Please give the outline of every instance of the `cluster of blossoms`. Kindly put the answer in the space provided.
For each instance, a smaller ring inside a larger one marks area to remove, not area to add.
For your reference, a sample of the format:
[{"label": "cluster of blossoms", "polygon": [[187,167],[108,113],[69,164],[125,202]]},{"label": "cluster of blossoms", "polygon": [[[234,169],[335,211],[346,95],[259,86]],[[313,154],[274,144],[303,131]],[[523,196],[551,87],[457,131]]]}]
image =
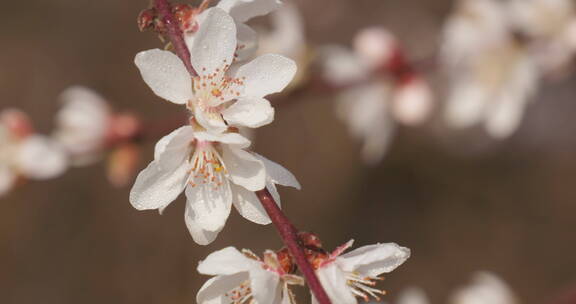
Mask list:
[{"label": "cluster of blossoms", "polygon": [[89,165],[101,159],[104,153],[109,153],[108,170],[108,179],[113,185],[123,186],[130,180],[137,165],[139,152],[134,140],[139,130],[139,121],[133,114],[113,113],[105,99],[86,87],[74,86],[63,91],[60,97],[63,106],[55,116],[55,128],[50,135],[37,134],[29,118],[23,111],[15,109],[5,109],[0,114],[0,196],[5,194],[20,182],[28,180],[42,180],[54,178],[62,174],[70,167],[80,167]]},{"label": "cluster of blossoms", "polygon": [[571,0],[460,0],[454,12],[445,27],[442,55],[442,59],[450,81],[450,88],[445,115],[448,123],[455,127],[466,127],[482,123],[490,135],[497,138],[510,136],[519,126],[526,106],[535,93],[540,79],[547,76],[558,75],[569,67],[576,51],[576,13]]},{"label": "cluster of blossoms", "polygon": [[[266,14],[278,8],[281,3],[276,0],[223,0],[213,7],[188,8],[188,19],[179,20],[184,43],[189,56],[180,54],[173,38],[172,43],[178,55],[166,50],[154,49],[141,52],[136,55],[135,62],[144,80],[156,95],[170,102],[184,106],[190,113],[189,123],[164,136],[156,145],[153,160],[138,176],[130,194],[130,201],[137,210],[164,209],[184,191],[186,198],[185,223],[195,242],[202,245],[210,244],[224,227],[233,205],[243,217],[258,224],[268,224],[272,222],[267,209],[255,192],[265,190],[279,205],[280,199],[276,188],[277,184],[300,188],[298,181],[290,172],[278,164],[248,150],[251,141],[241,134],[241,130],[257,128],[272,123],[275,111],[265,96],[285,90],[297,73],[296,63],[292,59],[276,54],[258,55],[255,32],[244,23],[255,16]],[[215,276],[202,287],[197,296],[198,303],[295,303],[295,297],[290,289],[291,285],[303,285],[305,280],[297,274],[297,258],[291,250],[266,251],[262,258],[247,250],[239,251],[231,246],[213,253],[198,265],[199,273]],[[358,300],[379,299],[384,292],[374,287],[381,274],[392,271],[409,257],[411,251],[392,243],[366,246],[345,254],[352,241],[330,253],[324,251],[318,238],[313,235],[300,233],[298,242],[305,247],[302,252],[331,302],[336,303],[356,304]],[[151,28],[161,34],[166,34],[170,31],[163,22],[163,16],[156,16],[158,7],[140,14],[140,28]],[[292,21],[296,15],[289,13],[282,18]],[[293,51],[292,55],[297,58],[302,51]],[[170,14],[183,17],[172,8]]]},{"label": "cluster of blossoms", "polygon": [[[293,285],[303,285],[305,280],[296,274],[297,268],[286,249],[282,249],[276,252],[269,250],[265,252],[262,259],[248,250],[239,251],[233,247],[229,247],[210,254],[207,258],[199,263],[198,270],[202,274],[216,276],[206,282],[198,293],[197,300],[198,304],[219,303],[267,303],[274,304],[295,303],[295,297],[290,288]],[[344,253],[348,249],[352,246],[353,241],[348,242],[330,253],[323,250],[319,239],[314,235],[302,232],[301,237],[305,245],[307,256],[328,295],[333,303],[352,304],[357,304],[359,299],[365,301],[373,300],[380,301],[385,292],[375,287],[377,281],[382,280],[381,275],[392,271],[409,258],[410,250],[393,243],[369,245]],[[317,303],[316,298],[312,294],[312,302]]]}]

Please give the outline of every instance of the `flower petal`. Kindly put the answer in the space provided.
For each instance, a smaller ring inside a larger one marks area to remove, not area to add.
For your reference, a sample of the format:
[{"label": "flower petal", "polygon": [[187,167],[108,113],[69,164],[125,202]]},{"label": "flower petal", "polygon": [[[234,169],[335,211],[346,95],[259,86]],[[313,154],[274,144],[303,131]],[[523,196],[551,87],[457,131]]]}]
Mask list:
[{"label": "flower petal", "polygon": [[197,244],[202,245],[207,245],[211,243],[215,240],[217,236],[220,231],[209,231],[202,228],[197,224],[195,220],[197,217],[192,208],[190,208],[189,204],[186,204],[185,212],[184,216],[186,225],[193,239]]},{"label": "flower petal", "polygon": [[472,80],[460,79],[462,80],[455,81],[449,97],[445,114],[448,124],[456,128],[462,128],[469,127],[479,122],[485,116],[485,108],[488,97],[486,90]]},{"label": "flower petal", "polygon": [[140,172],[136,179],[135,183],[130,192],[129,200],[133,207],[139,210],[146,210],[164,208],[179,196],[185,188],[189,175],[189,171],[190,165],[183,162],[178,166],[164,167],[157,161],[152,161],[145,169]]},{"label": "flower petal", "polygon": [[207,10],[199,16],[198,21],[200,25],[198,32],[192,35],[186,35],[185,39],[191,54],[191,63],[193,67],[199,75],[208,75],[213,73],[218,69],[223,69],[225,65],[231,64],[232,62],[237,43],[235,22],[226,12],[219,8],[215,7]]},{"label": "flower petal", "polygon": [[479,303],[502,304],[514,304],[519,302],[516,297],[512,292],[507,284],[501,279],[492,273],[488,272],[479,272],[474,275],[472,284],[458,290],[452,297],[450,303],[458,304]]},{"label": "flower petal", "polygon": [[204,260],[200,261],[197,269],[199,273],[207,275],[231,275],[236,273],[248,271],[254,268],[259,269],[259,262],[258,262],[247,257],[235,248],[233,247],[228,247],[214,252],[207,256]]},{"label": "flower petal", "polygon": [[228,13],[238,22],[243,23],[254,17],[259,16],[265,15],[280,7],[282,4],[280,0],[223,0],[218,3],[217,7],[221,8]]},{"label": "flower petal", "polygon": [[401,292],[398,298],[397,303],[400,304],[429,304],[430,302],[426,296],[426,295],[423,290],[422,290],[418,288],[410,288]]},{"label": "flower petal", "polygon": [[408,248],[402,247],[394,243],[388,243],[384,244],[378,244],[361,247],[343,255],[337,258],[336,262],[344,271],[353,272],[358,272],[364,275],[371,276],[377,276],[381,274],[390,272],[406,261],[410,255],[410,251]]},{"label": "flower petal", "polygon": [[280,304],[274,301],[279,298],[279,294],[281,291],[281,287],[279,284],[279,278],[278,274],[264,269],[261,267],[253,269],[250,273],[250,279],[253,296],[257,303],[263,303]]},{"label": "flower petal", "polygon": [[236,56],[236,61],[242,61],[247,60],[253,57],[258,49],[258,34],[250,27],[242,23],[236,23],[237,33],[237,41],[238,47],[235,54]]},{"label": "flower petal", "polygon": [[138,53],[135,59],[135,63],[138,68],[144,80],[157,96],[177,104],[184,104],[193,97],[191,76],[178,56],[170,52],[157,49],[153,49]]},{"label": "flower petal", "polygon": [[245,85],[244,90],[244,96],[255,97],[263,97],[270,94],[280,92],[290,83],[297,71],[297,67],[294,61],[281,55],[271,54],[267,54],[258,57],[255,59],[239,68],[235,77],[240,78],[245,77],[244,81]]},{"label": "flower petal", "polygon": [[247,272],[241,272],[233,275],[219,276],[214,277],[208,280],[200,289],[197,295],[196,300],[198,304],[230,304],[231,300],[225,294],[238,287],[244,282],[249,279]]},{"label": "flower petal", "polygon": [[260,201],[254,192],[248,190],[243,187],[235,185],[231,185],[233,190],[234,196],[233,203],[238,212],[245,218],[257,224],[266,225],[272,223],[266,212]]},{"label": "flower petal", "polygon": [[234,147],[241,148],[246,148],[250,146],[251,142],[247,138],[242,135],[238,133],[225,133],[217,134],[206,132],[195,132],[194,135],[195,138],[201,141],[205,141],[218,142],[229,145],[233,145]]},{"label": "flower petal", "polygon": [[203,184],[200,177],[199,181],[195,181],[196,186],[191,185],[187,187],[185,192],[187,199],[187,203],[190,207],[195,215],[194,222],[200,227],[205,230],[212,231],[221,231],[227,220],[231,210],[232,200],[232,194],[229,181],[225,181],[219,186],[209,183]]},{"label": "flower petal", "polygon": [[292,173],[285,168],[279,164],[270,160],[263,156],[256,153],[252,154],[263,163],[265,167],[268,177],[274,184],[278,184],[284,186],[292,187],[301,190],[301,185]]},{"label": "flower petal", "polygon": [[16,162],[17,161],[19,169],[24,176],[34,179],[49,179],[61,174],[67,167],[67,163],[66,154],[61,146],[47,137],[38,135],[32,135],[34,136],[27,137],[20,147]]},{"label": "flower petal", "polygon": [[231,178],[234,183],[251,191],[257,191],[263,189],[266,183],[266,172],[263,163],[250,153],[243,150],[233,147],[223,146],[223,158],[226,168],[229,173]]},{"label": "flower petal", "polygon": [[345,275],[339,267],[335,263],[331,263],[320,268],[316,272],[317,276],[329,297],[333,303],[344,304],[357,304],[357,300],[352,293],[349,286],[347,284],[347,280]]},{"label": "flower petal", "polygon": [[240,98],[233,104],[222,112],[224,118],[230,125],[253,128],[257,128],[271,123],[274,119],[274,110],[268,100],[262,98],[248,97]]},{"label": "flower petal", "polygon": [[209,113],[205,111],[199,107],[193,107],[193,114],[196,121],[209,132],[217,134],[226,131],[228,127],[218,112],[218,114],[213,113]]},{"label": "flower petal", "polygon": [[8,192],[13,186],[16,179],[16,177],[12,171],[8,166],[0,165],[0,197]]}]

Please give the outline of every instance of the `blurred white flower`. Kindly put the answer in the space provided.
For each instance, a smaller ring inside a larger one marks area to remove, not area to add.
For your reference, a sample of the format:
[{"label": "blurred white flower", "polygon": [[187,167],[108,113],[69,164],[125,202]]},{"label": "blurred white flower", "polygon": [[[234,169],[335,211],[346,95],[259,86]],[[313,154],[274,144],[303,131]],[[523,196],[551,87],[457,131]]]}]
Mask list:
[{"label": "blurred white flower", "polygon": [[[333,303],[346,304],[354,304],[358,303],[357,297],[367,301],[374,299],[380,302],[380,295],[386,294],[381,290],[374,288],[375,282],[382,279],[380,275],[391,272],[407,260],[410,255],[410,250],[393,243],[379,244],[364,246],[345,254],[342,253],[352,246],[353,240],[349,242],[338,248],[324,261],[317,268],[316,273],[325,290]],[[313,304],[318,302],[313,296]]]},{"label": "blurred white flower", "polygon": [[474,276],[471,284],[456,291],[452,297],[450,303],[453,304],[517,304],[518,302],[515,296],[507,284],[497,276],[495,274],[488,272],[477,272]]},{"label": "blurred white flower", "polygon": [[304,281],[301,277],[288,273],[282,266],[276,254],[272,251],[265,251],[263,260],[254,254],[248,251],[241,252],[231,246],[211,254],[204,260],[199,263],[198,271],[203,274],[216,276],[206,282],[201,288],[197,296],[197,303],[202,304],[220,303],[225,304],[233,303],[238,304],[242,303],[269,304],[294,304],[294,298],[288,285],[303,285]]},{"label": "blurred white flower", "polygon": [[323,66],[323,78],[340,91],[337,96],[337,111],[339,116],[350,128],[352,135],[363,140],[362,156],[364,161],[369,164],[376,164],[383,158],[394,133],[397,123],[414,126],[422,123],[430,114],[432,107],[432,94],[429,86],[421,77],[412,71],[403,70],[405,62],[395,38],[387,31],[379,27],[365,29],[359,32],[355,38],[353,51],[340,47],[329,47],[324,49],[321,55]]},{"label": "blurred white flower", "polygon": [[427,297],[424,291],[418,288],[409,288],[405,290],[404,290],[400,293],[396,302],[398,304],[429,304],[430,302]]},{"label": "blurred white flower", "polygon": [[[486,271],[476,273],[473,277],[472,283],[457,290],[451,296],[449,303],[454,304],[517,304],[518,302],[515,296],[509,287],[504,281],[494,274]],[[430,303],[424,292],[418,288],[409,288],[400,293],[396,302],[398,304],[426,304]]]},{"label": "blurred white flower", "polygon": [[[258,35],[252,28],[246,25],[246,22],[255,17],[265,15],[275,11],[283,6],[283,3],[279,0],[221,0],[216,6],[229,14],[234,20],[236,24],[237,34],[237,41],[238,45],[236,49],[235,58],[239,61],[247,60],[253,57],[259,48]],[[266,53],[276,53],[290,57],[289,55],[274,51]],[[293,37],[285,37],[289,39]]]},{"label": "blurred white flower", "polygon": [[27,116],[19,110],[10,109],[0,112],[0,195],[4,194],[12,188],[19,177],[41,180],[52,178],[57,176],[64,172],[67,166],[67,161],[64,150],[54,141],[47,137],[42,135],[34,134],[31,126],[28,121]]},{"label": "blurred white flower", "polygon": [[442,58],[446,65],[450,83],[446,112],[446,119],[451,126],[462,128],[483,123],[491,136],[502,139],[512,134],[520,124],[526,105],[536,91],[539,75],[535,62],[526,49],[510,32],[507,16],[502,2],[495,0],[461,0],[455,14],[450,19],[446,25]]},{"label": "blurred white flower", "polygon": [[571,66],[572,60],[576,52],[576,12],[572,0],[511,0],[507,2],[511,21],[514,27],[514,30],[525,36],[525,39],[529,40],[530,48],[543,71],[547,73],[556,73],[561,72]]},{"label": "blurred white flower", "polygon": [[98,159],[98,156],[104,146],[109,128],[111,124],[112,114],[107,101],[95,92],[85,87],[79,86],[74,86],[65,90],[60,96],[63,106],[56,116],[56,129],[53,136],[67,151],[76,165],[83,165],[89,163]]},{"label": "blurred white flower", "polygon": [[179,58],[170,52],[157,49],[140,52],[135,60],[144,80],[158,96],[177,104],[186,104],[193,114],[196,121],[211,133],[221,133],[231,126],[256,128],[272,122],[274,117],[274,110],[264,96],[281,91],[288,85],[296,72],[296,66],[292,60],[279,55],[267,54],[237,68],[230,69],[236,47],[236,28],[233,19],[225,12],[219,8],[211,8],[199,16],[200,30],[190,39],[186,39],[191,53],[191,64],[200,76],[192,78]]},{"label": "blurred white flower", "polygon": [[138,175],[130,194],[130,201],[137,210],[163,209],[185,191],[187,199],[185,221],[192,236],[197,243],[204,245],[211,243],[223,228],[231,210],[232,203],[243,217],[258,224],[269,224],[270,220],[254,192],[272,184],[280,184],[299,188],[299,185],[291,173],[279,165],[271,162],[244,150],[251,142],[237,133],[214,134],[202,131],[194,131],[192,126],[183,126],[160,140],[155,147],[154,161]]}]

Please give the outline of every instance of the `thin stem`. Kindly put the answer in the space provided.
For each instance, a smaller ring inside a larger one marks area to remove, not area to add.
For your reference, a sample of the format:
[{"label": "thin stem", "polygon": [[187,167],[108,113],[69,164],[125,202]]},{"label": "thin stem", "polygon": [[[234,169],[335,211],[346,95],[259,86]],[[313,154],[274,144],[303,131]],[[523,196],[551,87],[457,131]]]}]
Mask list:
[{"label": "thin stem", "polygon": [[172,12],[172,8],[168,0],[154,0],[154,5],[161,19],[167,30],[166,34],[169,38],[174,48],[175,52],[181,59],[185,65],[187,69],[192,76],[198,76],[191,64],[189,51],[185,43],[183,38],[183,34],[181,30],[178,22],[175,18]]},{"label": "thin stem", "polygon": [[313,268],[307,258],[300,243],[298,236],[298,231],[278,206],[267,189],[262,189],[264,190],[257,191],[256,194],[278,231],[282,240],[289,250],[300,270],[306,279],[306,281],[310,289],[320,304],[332,304],[329,298],[317,277]]}]

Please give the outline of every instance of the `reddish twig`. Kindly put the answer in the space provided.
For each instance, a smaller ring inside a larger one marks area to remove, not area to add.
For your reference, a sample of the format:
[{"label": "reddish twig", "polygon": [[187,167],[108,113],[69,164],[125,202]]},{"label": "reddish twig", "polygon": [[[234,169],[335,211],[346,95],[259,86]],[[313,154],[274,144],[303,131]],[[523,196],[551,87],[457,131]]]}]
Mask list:
[{"label": "reddish twig", "polygon": [[175,52],[181,59],[184,63],[187,69],[192,76],[198,76],[191,64],[190,58],[190,53],[187,47],[183,38],[183,34],[181,30],[178,22],[175,18],[172,12],[172,8],[168,0],[154,0],[154,5],[162,21],[166,28],[166,34],[169,38],[174,48]]},{"label": "reddish twig", "polygon": [[313,268],[309,262],[303,249],[298,236],[298,231],[278,206],[267,189],[264,189],[256,192],[259,199],[272,221],[276,227],[281,238],[293,257],[300,270],[306,279],[306,281],[310,289],[320,304],[330,304],[331,302],[329,298],[317,277]]}]

